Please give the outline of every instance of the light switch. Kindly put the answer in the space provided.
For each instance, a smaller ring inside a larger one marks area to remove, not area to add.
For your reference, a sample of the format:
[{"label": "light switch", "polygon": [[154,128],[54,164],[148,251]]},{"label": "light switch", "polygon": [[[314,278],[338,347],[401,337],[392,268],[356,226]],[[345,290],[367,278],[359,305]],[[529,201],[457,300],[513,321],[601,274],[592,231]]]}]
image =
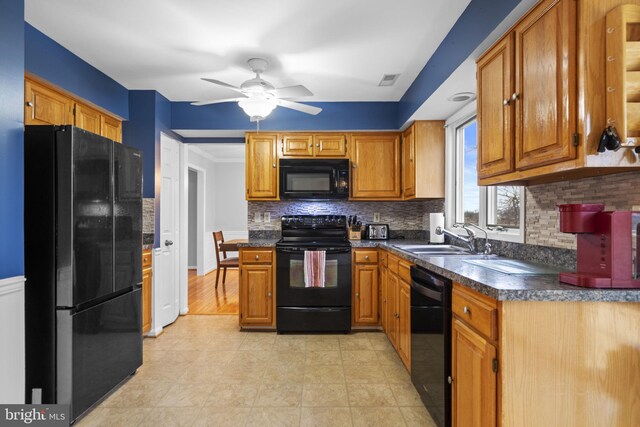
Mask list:
[{"label": "light switch", "polygon": [[377,212],[373,214],[373,222],[376,223],[380,222],[380,213]]},{"label": "light switch", "polygon": [[263,217],[263,222],[268,223],[269,223],[271,219],[270,218],[270,212],[264,212]]},{"label": "light switch", "polygon": [[254,222],[257,223],[261,223],[262,221],[262,213],[260,212],[255,212],[254,215]]}]

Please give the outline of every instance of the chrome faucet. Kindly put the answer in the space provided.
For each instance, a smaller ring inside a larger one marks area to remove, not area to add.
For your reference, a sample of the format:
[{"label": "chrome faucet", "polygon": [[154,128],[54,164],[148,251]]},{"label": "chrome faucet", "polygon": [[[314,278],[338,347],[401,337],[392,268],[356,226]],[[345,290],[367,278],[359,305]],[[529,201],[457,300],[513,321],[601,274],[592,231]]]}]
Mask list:
[{"label": "chrome faucet", "polygon": [[485,233],[485,249],[483,253],[486,255],[491,255],[491,245],[488,241],[488,236],[486,230],[472,223],[454,223],[453,228],[463,228],[467,233],[466,237],[457,234],[438,226],[435,231],[437,235],[447,235],[455,239],[457,239],[463,242],[468,246],[469,250],[472,254],[477,254],[476,241],[476,233],[469,227],[473,227]]}]

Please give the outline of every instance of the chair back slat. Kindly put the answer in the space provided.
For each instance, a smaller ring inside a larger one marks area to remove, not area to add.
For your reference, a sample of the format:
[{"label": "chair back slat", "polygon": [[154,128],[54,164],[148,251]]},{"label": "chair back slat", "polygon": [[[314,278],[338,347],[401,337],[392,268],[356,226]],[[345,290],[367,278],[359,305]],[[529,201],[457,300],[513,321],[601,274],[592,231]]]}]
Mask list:
[{"label": "chair back slat", "polygon": [[[219,264],[221,259],[220,256],[220,244],[224,242],[223,232],[221,231],[214,231],[213,234],[214,244],[217,264]],[[226,259],[227,258],[226,251],[222,251],[222,259]]]}]

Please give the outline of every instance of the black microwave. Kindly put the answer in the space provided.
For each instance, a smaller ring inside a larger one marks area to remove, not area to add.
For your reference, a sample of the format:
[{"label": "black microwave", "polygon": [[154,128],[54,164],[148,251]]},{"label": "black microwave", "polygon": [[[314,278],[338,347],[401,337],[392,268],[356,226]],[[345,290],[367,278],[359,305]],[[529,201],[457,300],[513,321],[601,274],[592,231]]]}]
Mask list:
[{"label": "black microwave", "polygon": [[349,160],[345,159],[281,159],[279,163],[280,179],[280,198],[285,201],[294,199],[307,200],[347,199],[349,195]]}]

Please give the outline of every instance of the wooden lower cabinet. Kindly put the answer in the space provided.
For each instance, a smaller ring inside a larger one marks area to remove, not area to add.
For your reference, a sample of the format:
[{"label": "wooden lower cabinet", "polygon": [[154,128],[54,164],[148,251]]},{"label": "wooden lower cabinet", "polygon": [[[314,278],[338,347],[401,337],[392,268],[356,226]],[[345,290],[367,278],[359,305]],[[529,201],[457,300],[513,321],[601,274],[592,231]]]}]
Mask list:
[{"label": "wooden lower cabinet", "polygon": [[380,324],[379,307],[379,293],[377,252],[369,250],[353,250],[353,257],[354,261],[353,266],[352,290],[353,288],[352,309],[352,326],[374,326]]},{"label": "wooden lower cabinet", "polygon": [[142,333],[145,334],[151,329],[152,312],[152,257],[151,250],[144,250],[142,256]]},{"label": "wooden lower cabinet", "polygon": [[493,368],[497,353],[496,347],[460,320],[454,318],[452,328],[452,426],[484,427],[496,425],[497,393],[497,374]]},{"label": "wooden lower cabinet", "polygon": [[410,371],[411,363],[411,348],[410,283],[404,279],[404,269],[410,267],[408,263],[400,260],[394,255],[387,254],[389,267],[384,267],[384,285],[383,302],[381,306],[383,322],[383,327],[390,342],[395,349],[406,368]]},{"label": "wooden lower cabinet", "polygon": [[388,313],[387,289],[388,287],[388,269],[386,265],[386,256],[384,260],[380,259],[379,270],[379,302],[380,300],[379,310],[381,321],[381,325],[384,332],[388,333],[389,324]]},{"label": "wooden lower cabinet", "polygon": [[[240,308],[240,327],[250,327],[271,328],[275,327],[275,270],[274,266],[275,256],[273,249],[240,249],[240,286],[239,290]],[[244,251],[262,252],[265,256],[245,256]]]}]

